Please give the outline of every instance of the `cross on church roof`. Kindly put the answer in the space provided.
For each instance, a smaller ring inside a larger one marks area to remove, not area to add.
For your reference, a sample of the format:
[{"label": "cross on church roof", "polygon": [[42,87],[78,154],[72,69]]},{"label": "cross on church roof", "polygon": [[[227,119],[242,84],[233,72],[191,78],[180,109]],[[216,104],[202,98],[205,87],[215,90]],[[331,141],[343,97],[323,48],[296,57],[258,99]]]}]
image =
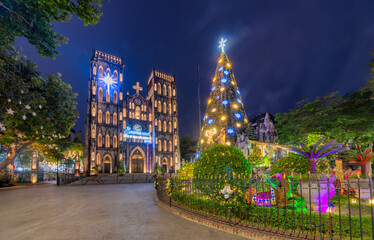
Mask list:
[{"label": "cross on church roof", "polygon": [[137,82],[136,85],[132,86],[134,87],[132,88],[136,90],[136,94],[139,95],[139,91],[142,91],[143,89],[143,88],[139,86],[139,82]]}]

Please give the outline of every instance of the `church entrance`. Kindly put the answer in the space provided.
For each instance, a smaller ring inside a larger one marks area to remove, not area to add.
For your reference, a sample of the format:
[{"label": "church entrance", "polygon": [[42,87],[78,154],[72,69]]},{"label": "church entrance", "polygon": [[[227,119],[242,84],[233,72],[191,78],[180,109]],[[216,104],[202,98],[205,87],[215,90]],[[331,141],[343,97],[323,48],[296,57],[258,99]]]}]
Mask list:
[{"label": "church entrance", "polygon": [[162,163],[162,168],[166,169],[165,170],[166,173],[167,171],[167,162],[165,158]]},{"label": "church entrance", "polygon": [[106,156],[104,160],[104,173],[110,173],[111,161],[109,156]]},{"label": "church entrance", "polygon": [[137,150],[132,154],[131,159],[131,172],[134,173],[143,173],[144,165],[144,158],[142,154],[139,150]]}]

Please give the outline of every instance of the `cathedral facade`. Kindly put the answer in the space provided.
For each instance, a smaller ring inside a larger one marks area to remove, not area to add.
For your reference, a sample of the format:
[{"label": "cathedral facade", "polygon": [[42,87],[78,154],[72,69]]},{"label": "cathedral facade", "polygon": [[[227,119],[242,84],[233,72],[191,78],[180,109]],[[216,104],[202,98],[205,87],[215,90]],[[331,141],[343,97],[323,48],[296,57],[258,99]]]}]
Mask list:
[{"label": "cathedral facade", "polygon": [[138,82],[133,88],[137,92],[132,95],[123,93],[127,83],[123,76],[124,72],[123,58],[116,57],[93,49],[93,55],[91,60],[90,75],[88,83],[88,94],[85,127],[84,168],[85,174],[104,173],[116,173],[122,163],[127,173],[147,173],[154,172],[156,162],[167,171],[180,169],[179,139],[177,95],[175,76],[161,72],[153,68],[147,83],[147,96],[143,97],[140,93],[143,89]]}]

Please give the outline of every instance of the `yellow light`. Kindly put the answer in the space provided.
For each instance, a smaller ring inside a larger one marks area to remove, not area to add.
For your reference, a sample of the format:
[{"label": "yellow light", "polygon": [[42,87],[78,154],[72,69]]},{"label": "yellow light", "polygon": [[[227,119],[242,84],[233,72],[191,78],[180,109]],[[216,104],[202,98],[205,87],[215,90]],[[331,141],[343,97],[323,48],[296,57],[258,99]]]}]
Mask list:
[{"label": "yellow light", "polygon": [[220,64],[222,61],[222,59],[220,59],[219,62]]},{"label": "yellow light", "polygon": [[248,123],[248,119],[246,117],[244,120],[245,123]]},{"label": "yellow light", "polygon": [[240,123],[236,123],[237,128],[238,127],[241,127],[241,124]]},{"label": "yellow light", "polygon": [[351,202],[352,203],[356,203],[358,201],[356,199],[352,199]]},{"label": "yellow light", "polygon": [[237,106],[239,105],[235,104],[232,106],[236,109],[239,107]]},{"label": "yellow light", "polygon": [[213,82],[215,82],[216,78],[213,78]]},{"label": "yellow light", "polygon": [[235,82],[233,81],[230,82],[232,83],[230,84],[235,85]]},{"label": "yellow light", "polygon": [[209,99],[208,102],[209,105],[211,103],[211,99]]},{"label": "yellow light", "polygon": [[223,90],[226,88],[222,87],[220,89],[221,91],[225,91]]},{"label": "yellow light", "polygon": [[204,143],[204,139],[201,139],[201,143]]},{"label": "yellow light", "polygon": [[369,204],[374,204],[374,199],[369,199]]},{"label": "yellow light", "polygon": [[231,67],[230,63],[227,63],[227,67]]},{"label": "yellow light", "polygon": [[216,108],[214,108],[213,107],[212,112],[215,112],[216,110]]},{"label": "yellow light", "polygon": [[226,142],[226,145],[230,146],[232,144],[230,142]]},{"label": "yellow light", "polygon": [[222,121],[226,120],[226,116],[222,116],[221,119]]}]

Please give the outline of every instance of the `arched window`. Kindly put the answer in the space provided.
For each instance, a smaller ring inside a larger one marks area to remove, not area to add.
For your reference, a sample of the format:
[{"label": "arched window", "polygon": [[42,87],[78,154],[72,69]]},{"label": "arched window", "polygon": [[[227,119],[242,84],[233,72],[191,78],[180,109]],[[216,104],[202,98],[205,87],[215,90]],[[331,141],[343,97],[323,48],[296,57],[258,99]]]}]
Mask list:
[{"label": "arched window", "polygon": [[158,131],[162,131],[162,127],[161,120],[159,120],[158,123]]},{"label": "arched window", "polygon": [[149,132],[152,132],[152,126],[153,125],[149,124]]},{"label": "arched window", "polygon": [[117,104],[117,93],[118,92],[114,91],[113,96],[113,103]]},{"label": "arched window", "polygon": [[161,112],[162,108],[161,110],[161,101],[158,101],[158,105],[157,109],[158,107],[158,112]]},{"label": "arched window", "polygon": [[177,121],[178,120],[174,119],[174,127],[176,130],[177,126]]},{"label": "arched window", "polygon": [[110,114],[108,110],[106,113],[106,124],[110,124]]},{"label": "arched window", "polygon": [[169,103],[169,113],[171,116],[172,112],[171,103]]},{"label": "arched window", "polygon": [[120,100],[123,100],[123,94],[124,93],[120,92]]},{"label": "arched window", "polygon": [[120,122],[123,118],[122,115],[123,117],[122,112],[120,112],[119,117]]},{"label": "arched window", "polygon": [[168,96],[171,97],[172,95],[171,90],[171,86],[169,86],[168,89]]},{"label": "arched window", "polygon": [[158,83],[158,91],[157,89],[159,96],[161,93],[161,85],[162,84]]},{"label": "arched window", "polygon": [[169,152],[172,152],[172,141],[169,141]]},{"label": "arched window", "polygon": [[152,115],[153,114],[149,113],[149,121],[152,121]]},{"label": "arched window", "polygon": [[163,113],[165,113],[166,115],[167,110],[166,106],[166,102],[164,102],[163,105]]},{"label": "arched window", "polygon": [[126,120],[123,120],[123,129],[126,129]]},{"label": "arched window", "polygon": [[109,75],[110,75],[111,72],[109,68],[106,69],[106,74]]},{"label": "arched window", "polygon": [[98,147],[102,147],[102,136],[100,133],[98,136]]},{"label": "arched window", "polygon": [[177,146],[178,143],[178,139],[176,135],[174,141],[175,146]]},{"label": "arched window", "polygon": [[110,102],[110,95],[109,91],[106,91],[106,102]]},{"label": "arched window", "polygon": [[110,139],[109,135],[106,135],[105,143],[105,147],[108,148],[110,147]]},{"label": "arched window", "polygon": [[114,136],[113,139],[113,148],[117,148],[117,136]]},{"label": "arched window", "polygon": [[99,66],[99,77],[103,77],[103,67],[101,66]]},{"label": "arched window", "polygon": [[100,155],[98,152],[96,156],[96,161],[97,165],[101,165],[101,160]]},{"label": "arched window", "polygon": [[113,125],[117,125],[117,113],[114,113],[113,116]]},{"label": "arched window", "polygon": [[113,73],[113,79],[116,81],[118,81],[118,73],[116,69]]},{"label": "arched window", "polygon": [[126,117],[127,113],[127,112],[126,108],[123,108],[123,117]]},{"label": "arched window", "polygon": [[158,151],[162,151],[162,147],[161,140],[159,140],[158,145]]},{"label": "arched window", "polygon": [[169,132],[172,133],[172,125],[170,121],[169,124]]},{"label": "arched window", "polygon": [[123,139],[123,135],[121,133],[120,135],[120,141],[124,140]]},{"label": "arched window", "polygon": [[102,123],[102,112],[100,109],[98,112],[98,123]]},{"label": "arched window", "polygon": [[165,120],[163,123],[163,131],[166,132],[167,132],[167,125]]},{"label": "arched window", "polygon": [[157,84],[155,84],[155,91],[157,91]]},{"label": "arched window", "polygon": [[176,110],[176,105],[175,101],[173,105],[174,111],[175,113]]},{"label": "arched window", "polygon": [[164,150],[166,153],[167,149],[167,143],[165,139],[163,143],[164,147]]},{"label": "arched window", "polygon": [[98,97],[99,101],[103,101],[103,90],[100,86],[99,90],[99,94]]},{"label": "arched window", "polygon": [[166,85],[164,83],[163,88],[163,95],[166,96],[167,94],[166,89]]},{"label": "arched window", "polygon": [[176,94],[176,90],[177,89],[173,88],[173,96],[177,95]]},{"label": "arched window", "polygon": [[141,116],[139,115],[141,114],[140,111],[141,111],[139,106],[136,106],[135,111],[135,119],[138,119],[139,120]]}]

